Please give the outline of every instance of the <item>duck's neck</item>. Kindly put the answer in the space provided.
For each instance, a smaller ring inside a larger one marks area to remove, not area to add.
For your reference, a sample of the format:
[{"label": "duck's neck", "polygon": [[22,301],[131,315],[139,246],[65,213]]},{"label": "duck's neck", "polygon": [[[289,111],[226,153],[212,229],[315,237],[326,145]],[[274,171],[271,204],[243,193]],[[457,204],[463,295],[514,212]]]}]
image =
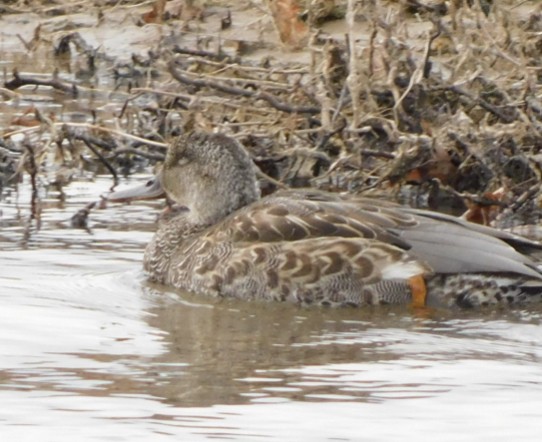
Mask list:
[{"label": "duck's neck", "polygon": [[190,249],[197,241],[203,231],[218,223],[232,213],[258,200],[260,195],[256,182],[252,188],[245,188],[243,192],[218,192],[214,193],[204,192],[206,197],[192,199],[189,208],[185,210],[177,210],[162,216],[156,233],[146,248],[144,260],[144,267],[151,279],[161,283],[168,283],[169,268],[177,258],[182,260],[182,256],[177,257],[179,250],[183,249],[182,255],[190,254]]},{"label": "duck's neck", "polygon": [[186,219],[191,225],[206,227],[216,224],[232,213],[242,208],[251,204],[260,198],[260,193],[256,182],[248,184],[245,183],[242,190],[236,189],[235,185],[226,186],[222,189],[218,189],[214,192],[204,191],[206,192],[198,192],[199,196],[192,197],[191,202],[188,206],[189,210]]}]

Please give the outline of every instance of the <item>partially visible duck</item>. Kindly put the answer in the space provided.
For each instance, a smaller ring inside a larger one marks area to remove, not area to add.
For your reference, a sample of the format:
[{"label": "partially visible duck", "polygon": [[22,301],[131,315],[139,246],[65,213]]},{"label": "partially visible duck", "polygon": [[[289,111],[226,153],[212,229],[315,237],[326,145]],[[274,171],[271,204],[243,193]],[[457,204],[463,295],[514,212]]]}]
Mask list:
[{"label": "partially visible duck", "polygon": [[293,302],[303,304],[367,306],[380,304],[455,305],[467,307],[494,304],[518,304],[542,301],[542,271],[529,254],[542,250],[541,245],[511,234],[475,224],[447,215],[409,208],[374,199],[308,190],[281,191],[260,199],[254,166],[247,152],[239,142],[222,134],[193,133],[176,138],[169,148],[160,176],[139,190],[114,192],[107,197],[112,201],[155,196],[164,191],[173,202],[188,209],[161,222],[145,253],[144,266],[151,280],[204,295]]}]

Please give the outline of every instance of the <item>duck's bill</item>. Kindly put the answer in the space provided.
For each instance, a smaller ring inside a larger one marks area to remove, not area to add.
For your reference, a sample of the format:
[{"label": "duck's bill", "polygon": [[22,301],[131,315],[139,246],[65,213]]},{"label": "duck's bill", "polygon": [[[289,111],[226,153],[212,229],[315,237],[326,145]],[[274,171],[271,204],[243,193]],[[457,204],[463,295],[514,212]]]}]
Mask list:
[{"label": "duck's bill", "polygon": [[137,200],[145,200],[161,198],[165,196],[165,193],[162,187],[160,178],[159,176],[155,176],[144,184],[127,189],[113,192],[103,196],[107,201],[116,202],[127,202]]}]

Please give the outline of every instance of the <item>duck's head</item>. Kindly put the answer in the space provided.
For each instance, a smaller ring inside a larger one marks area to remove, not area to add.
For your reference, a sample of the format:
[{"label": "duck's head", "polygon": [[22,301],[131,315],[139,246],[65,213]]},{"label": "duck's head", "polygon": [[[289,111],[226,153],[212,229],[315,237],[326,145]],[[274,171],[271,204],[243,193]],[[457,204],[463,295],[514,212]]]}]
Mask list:
[{"label": "duck's head", "polygon": [[169,198],[178,204],[185,206],[189,209],[191,218],[195,221],[203,223],[214,223],[236,210],[255,201],[260,197],[253,163],[243,146],[235,140],[222,134],[192,133],[177,138],[172,144],[168,150],[161,174],[161,183]]},{"label": "duck's head", "polygon": [[[135,193],[126,191],[115,192],[106,197],[111,201],[115,201],[156,197],[161,192],[165,192],[170,199],[177,204],[188,208],[191,221],[200,224],[213,224],[234,211],[257,200],[260,196],[254,166],[247,152],[239,142],[222,134],[192,133],[177,137],[169,147],[162,169],[158,177],[140,188],[142,192]],[[162,191],[158,189],[160,183]]]}]

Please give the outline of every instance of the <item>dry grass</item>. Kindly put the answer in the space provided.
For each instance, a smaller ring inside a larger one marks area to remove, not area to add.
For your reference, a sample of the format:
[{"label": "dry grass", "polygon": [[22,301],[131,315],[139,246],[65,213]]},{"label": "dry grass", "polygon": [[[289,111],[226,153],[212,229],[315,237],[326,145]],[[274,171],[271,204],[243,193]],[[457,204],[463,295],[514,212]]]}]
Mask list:
[{"label": "dry grass", "polygon": [[[23,142],[13,141],[13,129],[3,142],[4,154],[17,159],[17,173],[29,172],[29,164],[42,164],[32,172],[41,174],[56,149],[55,161],[73,168],[86,166],[77,157],[86,148],[114,174],[131,158],[144,158],[151,163],[162,156],[163,149],[138,140],[127,141],[124,133],[164,144],[180,130],[221,130],[239,139],[250,150],[262,173],[271,177],[265,191],[272,191],[279,181],[284,186],[311,186],[336,191],[364,192],[409,200],[436,208],[469,206],[471,219],[500,226],[538,221],[540,214],[540,172],[542,140],[542,107],[540,82],[542,39],[542,16],[535,2],[471,2],[455,0],[444,5],[435,1],[355,1],[335,2],[330,16],[309,14],[305,26],[291,25],[288,31],[297,48],[277,47],[280,22],[264,2],[230,2],[229,8],[208,2],[169,2],[158,24],[146,14],[153,9],[153,2],[93,2],[102,19],[100,26],[106,26],[112,11],[123,7],[133,21],[143,20],[142,26],[159,26],[163,37],[144,59],[133,58],[127,69],[132,73],[118,80],[119,88],[127,90],[121,111],[115,116],[116,133],[52,122],[37,114],[38,127],[14,130],[28,135]],[[72,57],[93,58],[94,64],[105,63],[106,56],[72,31],[62,33]],[[87,94],[84,82],[56,85],[63,93]],[[56,2],[72,14],[82,7],[80,3]],[[342,26],[342,33],[325,33],[330,24]],[[16,77],[6,80],[6,89],[17,90]],[[48,43],[58,50],[61,38],[57,33]],[[251,22],[248,14],[257,11],[259,19]],[[13,2],[9,8],[22,8],[21,3]],[[292,36],[297,28],[307,35]]]}]

